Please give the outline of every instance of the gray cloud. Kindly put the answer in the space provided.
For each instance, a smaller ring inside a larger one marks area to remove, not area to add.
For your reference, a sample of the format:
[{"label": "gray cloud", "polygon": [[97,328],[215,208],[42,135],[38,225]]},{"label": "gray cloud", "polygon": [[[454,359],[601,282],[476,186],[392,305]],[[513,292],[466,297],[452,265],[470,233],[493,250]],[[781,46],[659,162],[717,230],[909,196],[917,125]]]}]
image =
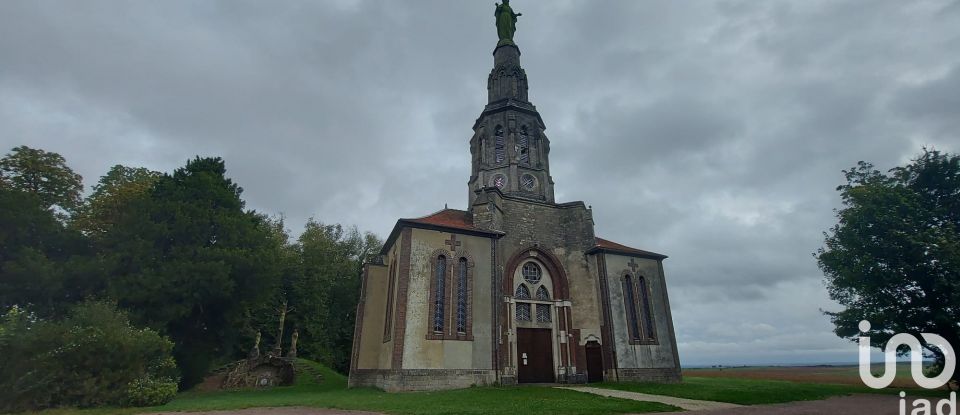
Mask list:
[{"label": "gray cloud", "polygon": [[[665,265],[684,364],[852,361],[857,354],[853,345],[836,338],[820,309],[833,309],[811,255],[834,220],[840,170],[866,159],[885,169],[908,160],[926,145],[957,152],[960,71],[960,8],[957,1],[798,1],[759,3],[753,1],[541,2],[515,0],[521,16],[517,38],[531,85],[530,95],[547,124],[559,200],[583,200],[593,206],[599,236],[670,255]],[[486,101],[486,84],[495,39],[491,3],[475,2],[345,0],[326,2],[83,2],[14,0],[0,3],[0,148],[24,144],[62,153],[90,186],[115,163],[170,171],[196,154],[224,156],[231,176],[244,187],[249,207],[285,216],[295,233],[307,218],[354,224],[385,236],[397,218],[420,216],[444,206],[465,208],[471,126]]]}]

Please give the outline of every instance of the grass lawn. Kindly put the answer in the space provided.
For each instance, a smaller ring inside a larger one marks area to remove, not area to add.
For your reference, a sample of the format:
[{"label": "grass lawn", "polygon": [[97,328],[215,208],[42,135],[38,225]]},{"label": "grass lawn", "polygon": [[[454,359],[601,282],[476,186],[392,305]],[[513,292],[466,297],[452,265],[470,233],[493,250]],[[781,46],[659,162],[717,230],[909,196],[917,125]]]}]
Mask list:
[{"label": "grass lawn", "polygon": [[[693,377],[685,376],[681,384],[635,383],[603,383],[590,385],[604,388],[679,397],[691,399],[725,402],[746,405],[781,403],[796,401],[817,400],[857,393],[899,393],[899,389],[874,390],[864,386],[767,380],[708,377]],[[946,397],[947,391],[933,391],[913,389],[907,391],[908,396],[931,396]]]},{"label": "grass lawn", "polygon": [[346,389],[345,377],[312,362],[301,360],[305,364],[312,364],[324,375],[324,383],[319,383],[307,375],[299,376],[294,386],[252,391],[184,392],[167,405],[149,408],[101,408],[85,410],[65,409],[43,411],[42,415],[88,415],[129,414],[164,411],[196,411],[285,406],[304,406],[324,408],[362,410],[398,414],[507,414],[512,415],[637,413],[678,411],[677,407],[651,402],[641,402],[603,397],[579,392],[543,387],[481,387],[441,392],[387,393],[372,389]]}]

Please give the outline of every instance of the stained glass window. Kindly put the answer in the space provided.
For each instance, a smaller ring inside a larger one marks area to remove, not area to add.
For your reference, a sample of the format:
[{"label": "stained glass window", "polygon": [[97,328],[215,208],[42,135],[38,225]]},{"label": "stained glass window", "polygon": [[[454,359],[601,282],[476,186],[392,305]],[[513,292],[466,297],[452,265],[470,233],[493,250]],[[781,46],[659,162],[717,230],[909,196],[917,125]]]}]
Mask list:
[{"label": "stained glass window", "polygon": [[515,298],[518,299],[531,299],[531,295],[528,287],[524,284],[520,284],[517,288],[515,294]]},{"label": "stained glass window", "polygon": [[648,290],[645,279],[642,276],[638,278],[638,282],[644,317],[646,337],[653,340],[656,337],[654,331],[653,319],[651,311],[650,302],[648,296]]},{"label": "stained glass window", "polygon": [[624,299],[628,314],[628,323],[631,330],[630,331],[634,339],[635,340],[639,340],[641,335],[640,331],[636,305],[634,288],[631,275],[625,276],[623,281],[624,289]]},{"label": "stained glass window", "polygon": [[540,286],[536,291],[536,299],[539,300],[544,301],[548,301],[550,300],[550,296],[545,286]]},{"label": "stained glass window", "polygon": [[536,304],[536,316],[538,322],[551,322],[551,306],[548,304]]},{"label": "stained glass window", "polygon": [[466,258],[460,258],[458,262],[457,295],[457,312],[456,316],[457,332],[460,333],[466,333],[467,317],[467,268],[468,264]]},{"label": "stained glass window", "polygon": [[536,284],[540,281],[542,273],[540,267],[536,263],[532,262],[528,262],[523,265],[522,272],[524,279],[528,282],[532,284]]},{"label": "stained glass window", "polygon": [[519,321],[531,321],[531,303],[516,303],[516,319]]},{"label": "stained glass window", "polygon": [[445,256],[441,255],[436,259],[435,277],[434,307],[433,318],[433,332],[443,332],[444,324],[445,286],[446,264],[446,260]]}]

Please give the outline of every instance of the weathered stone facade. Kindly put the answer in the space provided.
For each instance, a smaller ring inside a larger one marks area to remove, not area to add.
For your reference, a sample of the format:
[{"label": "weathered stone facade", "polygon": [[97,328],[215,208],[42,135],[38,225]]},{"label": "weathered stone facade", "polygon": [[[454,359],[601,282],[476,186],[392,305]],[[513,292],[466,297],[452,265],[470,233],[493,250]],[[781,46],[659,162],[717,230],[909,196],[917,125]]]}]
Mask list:
[{"label": "weathered stone facade", "polygon": [[399,220],[387,240],[378,261],[366,265],[358,310],[350,378],[350,386],[373,386],[390,391],[447,389],[482,385],[548,381],[577,383],[589,380],[679,382],[680,368],[663,267],[666,256],[621,245],[595,237],[592,211],[582,202],[556,203],[549,168],[549,144],[542,119],[528,99],[526,75],[519,63],[520,49],[510,43],[494,49],[494,67],[488,79],[488,103],[475,124],[470,144],[472,163],[467,211],[447,209],[422,218]]}]

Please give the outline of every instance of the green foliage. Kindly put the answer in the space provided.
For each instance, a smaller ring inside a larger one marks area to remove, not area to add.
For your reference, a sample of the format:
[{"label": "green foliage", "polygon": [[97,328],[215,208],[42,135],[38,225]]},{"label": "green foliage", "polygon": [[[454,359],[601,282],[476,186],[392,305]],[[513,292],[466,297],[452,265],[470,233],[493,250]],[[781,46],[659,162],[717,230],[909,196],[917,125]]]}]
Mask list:
[{"label": "green foliage", "polygon": [[[894,168],[887,174],[876,171],[870,163],[860,162],[857,167],[845,172],[847,183],[838,187],[844,206],[837,212],[838,222],[825,236],[825,246],[816,253],[831,298],[846,308],[840,312],[829,312],[838,336],[854,339],[858,336],[858,321],[865,319],[872,323],[870,335],[874,346],[883,346],[894,333],[937,333],[954,345],[960,345],[960,330],[956,322],[960,320],[960,157],[926,149],[923,154],[906,166]],[[927,348],[934,356],[941,357],[938,348]]]},{"label": "green foliage", "polygon": [[65,228],[52,211],[46,207],[39,195],[11,188],[0,188],[0,271],[0,309],[6,309],[14,305],[26,307],[43,316],[59,314],[69,305],[80,300],[97,289],[98,281],[91,264],[92,249],[80,233]]},{"label": "green foliage", "polygon": [[80,196],[83,189],[82,178],[66,165],[65,159],[57,153],[21,146],[17,146],[0,161],[0,178],[5,187],[9,187],[36,195],[45,208],[58,207],[63,210],[69,212],[76,208],[80,202]]},{"label": "green foliage", "polygon": [[240,188],[225,176],[225,164],[220,158],[196,158],[170,175],[164,175],[157,180],[148,197],[133,199],[126,210],[101,238],[101,248],[111,270],[108,292],[140,322],[169,335],[175,343],[175,355],[182,371],[184,387],[200,381],[215,360],[239,352],[239,327],[243,326],[247,310],[255,308],[274,297],[279,285],[283,244],[273,235],[268,220],[255,212],[245,211]]},{"label": "green foliage", "polygon": [[106,233],[119,222],[134,201],[146,197],[162,174],[143,168],[134,168],[115,164],[99,181],[93,188],[93,193],[85,199],[78,211],[71,220],[73,227],[93,237],[99,237]]},{"label": "green foliage", "polygon": [[149,406],[159,406],[171,401],[176,395],[178,389],[177,382],[169,379],[156,379],[147,376],[137,379],[128,384],[124,394],[124,406],[131,406],[142,407]]},{"label": "green foliage", "polygon": [[302,342],[298,352],[344,373],[349,369],[356,310],[360,288],[360,280],[363,262],[368,256],[379,251],[383,243],[371,233],[362,234],[355,228],[345,229],[339,225],[328,225],[310,219],[294,248],[299,262],[299,272],[286,281],[285,292],[290,304],[295,310],[290,317],[290,324],[300,330]]},{"label": "green foliage", "polygon": [[72,308],[66,318],[57,321],[41,320],[17,308],[11,309],[6,315],[0,331],[0,355],[4,356],[4,365],[0,365],[0,410],[35,409],[68,405],[84,407],[122,404],[127,386],[138,379],[149,378],[168,383],[177,381],[175,365],[170,356],[173,345],[153,330],[133,328],[124,313],[118,311],[114,305],[101,302],[84,302]]}]

